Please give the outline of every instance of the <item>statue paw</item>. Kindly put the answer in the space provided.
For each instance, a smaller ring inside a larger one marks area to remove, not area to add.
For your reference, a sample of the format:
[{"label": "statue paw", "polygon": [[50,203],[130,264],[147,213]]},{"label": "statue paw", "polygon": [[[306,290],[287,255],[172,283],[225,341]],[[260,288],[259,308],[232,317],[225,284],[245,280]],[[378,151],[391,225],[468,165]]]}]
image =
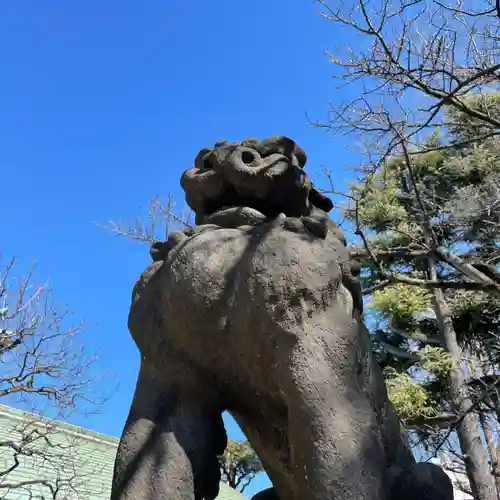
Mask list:
[{"label": "statue paw", "polygon": [[304,226],[309,232],[318,237],[325,239],[328,232],[328,228],[327,217],[323,218],[318,217],[314,216],[305,216],[301,218]]},{"label": "statue paw", "polygon": [[309,234],[322,239],[326,238],[328,231],[328,216],[323,217],[313,214],[309,216],[303,216],[299,218],[292,217],[288,217],[285,219],[283,224],[285,229],[297,233]]},{"label": "statue paw", "polygon": [[168,254],[173,248],[187,239],[194,230],[190,228],[170,233],[166,241],[155,241],[151,246],[150,251],[150,255],[153,261],[156,262],[165,260]]},{"label": "statue paw", "polygon": [[163,261],[168,253],[170,247],[167,242],[161,241],[156,241],[151,245],[150,252],[150,256],[153,262]]},{"label": "statue paw", "polygon": [[279,500],[279,499],[273,486],[264,490],[254,495],[251,500]]},{"label": "statue paw", "polygon": [[422,462],[416,463],[404,469],[397,474],[392,483],[389,498],[391,500],[397,500],[401,499],[410,500],[454,500],[453,484],[447,474],[436,464]]}]

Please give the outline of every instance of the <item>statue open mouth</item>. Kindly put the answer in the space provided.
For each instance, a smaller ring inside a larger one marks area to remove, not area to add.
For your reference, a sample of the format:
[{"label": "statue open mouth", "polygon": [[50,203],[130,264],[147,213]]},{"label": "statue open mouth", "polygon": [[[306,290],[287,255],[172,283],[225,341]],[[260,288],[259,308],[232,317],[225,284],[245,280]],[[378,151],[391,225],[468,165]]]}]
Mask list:
[{"label": "statue open mouth", "polygon": [[300,217],[310,215],[313,205],[328,213],[332,207],[332,202],[317,191],[311,183],[303,168],[306,162],[306,155],[294,141],[286,137],[278,136],[260,142],[254,139],[247,140],[240,143],[219,142],[212,148],[203,149],[196,158],[194,167],[186,171],[181,178],[181,185],[186,194],[186,201],[196,214],[196,224],[215,224],[227,227],[237,227],[243,225],[256,225],[283,214],[288,217]]},{"label": "statue open mouth", "polygon": [[225,226],[256,225],[277,217],[278,215],[283,214],[289,217],[298,217],[309,214],[309,205],[307,197],[303,197],[302,203],[298,206],[297,201],[289,203],[282,201],[278,203],[274,203],[272,198],[268,199],[263,199],[253,196],[242,197],[232,186],[227,186],[221,194],[216,200],[207,200],[201,213],[200,222],[204,224],[215,224]]}]

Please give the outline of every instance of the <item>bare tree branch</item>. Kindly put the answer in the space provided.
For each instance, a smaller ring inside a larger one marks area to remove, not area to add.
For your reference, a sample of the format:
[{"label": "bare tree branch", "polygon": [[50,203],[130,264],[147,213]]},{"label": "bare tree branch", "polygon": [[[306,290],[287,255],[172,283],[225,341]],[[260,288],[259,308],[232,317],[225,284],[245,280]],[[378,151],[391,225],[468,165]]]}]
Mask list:
[{"label": "bare tree branch", "polygon": [[169,194],[166,204],[161,203],[158,197],[154,197],[150,200],[146,217],[138,217],[132,225],[110,221],[106,224],[93,223],[98,227],[105,229],[119,236],[122,236],[143,243],[151,244],[157,241],[164,241],[169,233],[179,227],[188,228],[193,227],[192,219],[193,215],[191,210],[183,209],[179,214],[175,210],[175,204]]},{"label": "bare tree branch", "polygon": [[[12,258],[4,265],[0,260],[0,361],[2,368],[0,375],[0,401],[8,405],[22,408],[32,413],[10,429],[3,429],[10,438],[0,441],[0,453],[2,460],[0,471],[0,494],[17,495],[25,494],[36,500],[46,499],[65,500],[84,479],[82,472],[77,470],[74,456],[79,444],[73,440],[61,441],[61,435],[54,420],[66,420],[76,412],[86,412],[97,410],[108,397],[99,384],[99,379],[92,373],[96,356],[89,355],[80,335],[83,330],[83,322],[72,323],[69,312],[56,304],[49,283],[37,284],[35,280],[36,267],[32,266],[20,276],[14,276],[16,260]],[[44,465],[43,469],[48,472],[35,479],[22,479],[26,460]]]}]

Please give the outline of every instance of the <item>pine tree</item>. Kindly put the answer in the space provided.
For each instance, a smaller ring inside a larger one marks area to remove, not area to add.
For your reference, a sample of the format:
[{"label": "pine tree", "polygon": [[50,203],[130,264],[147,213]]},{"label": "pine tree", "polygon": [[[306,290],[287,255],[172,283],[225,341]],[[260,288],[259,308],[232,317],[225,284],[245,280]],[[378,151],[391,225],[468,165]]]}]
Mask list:
[{"label": "pine tree", "polygon": [[[403,144],[398,154],[385,160],[377,169],[365,173],[349,194],[351,202],[346,212],[362,242],[352,250],[362,265],[362,277],[368,300],[368,319],[374,338],[376,353],[385,371],[390,396],[402,419],[413,432],[413,436],[437,454],[456,432],[472,491],[477,492],[480,483],[493,484],[489,469],[497,480],[497,491],[500,495],[500,475],[498,445],[500,426],[498,394],[500,361],[500,282],[498,268],[500,259],[500,141],[497,136],[490,137],[484,123],[454,110],[446,112],[446,128],[430,135],[418,149]],[[471,96],[466,104],[482,113],[492,113],[500,107],[500,96],[496,92]],[[467,143],[467,137],[485,136],[484,140]]]}]

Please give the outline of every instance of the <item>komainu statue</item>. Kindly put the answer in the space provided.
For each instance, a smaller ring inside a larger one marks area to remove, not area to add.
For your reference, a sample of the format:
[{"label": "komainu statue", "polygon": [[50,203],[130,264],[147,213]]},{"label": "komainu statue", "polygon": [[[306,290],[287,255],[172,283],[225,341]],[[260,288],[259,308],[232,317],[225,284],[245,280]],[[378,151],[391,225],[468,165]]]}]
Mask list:
[{"label": "komainu statue", "polygon": [[218,494],[220,475],[218,456],[223,453],[227,440],[221,413],[228,411],[236,419],[261,461],[274,487],[256,495],[261,500],[446,500],[454,498],[451,483],[439,466],[415,463],[388,398],[381,373],[373,358],[369,336],[361,320],[362,300],[355,267],[351,264],[342,231],[327,217],[333,203],[314,188],[304,170],[306,153],[290,138],[274,137],[261,141],[249,139],[239,143],[221,142],[199,153],[192,168],[184,172],[181,181],[189,205],[196,214],[196,227],[170,234],[165,242],[154,243],[151,252],[153,262],[139,279],[133,290],[128,326],[142,357],[134,397],[116,458],[111,500],[214,500]]}]

